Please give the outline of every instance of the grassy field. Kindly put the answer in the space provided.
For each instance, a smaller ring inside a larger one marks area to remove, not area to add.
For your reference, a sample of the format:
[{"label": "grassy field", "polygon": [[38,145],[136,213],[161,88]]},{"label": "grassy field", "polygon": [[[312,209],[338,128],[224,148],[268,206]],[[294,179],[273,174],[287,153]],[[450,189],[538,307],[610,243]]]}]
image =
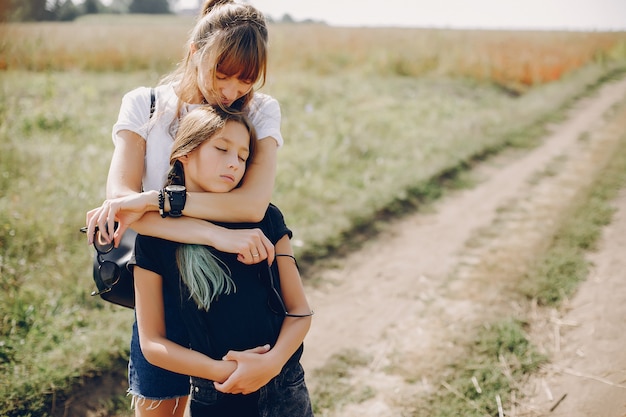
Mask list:
[{"label": "grassy field", "polygon": [[[317,26],[272,26],[272,62],[267,85],[262,89],[281,101],[285,147],[280,151],[278,176],[274,202],[281,207],[294,230],[297,255],[310,262],[342,249],[355,231],[370,228],[381,213],[396,212],[440,191],[439,178],[464,167],[470,161],[506,146],[527,146],[570,102],[594,89],[601,82],[626,69],[626,33],[478,32],[406,29],[352,29]],[[114,18],[62,24],[2,25],[0,113],[0,340],[0,415],[45,415],[71,391],[72,384],[126,360],[132,312],[91,299],[91,250],[79,232],[86,211],[101,202],[112,148],[110,133],[123,93],[138,85],[152,85],[177,62],[191,20],[173,17],[160,18],[158,26],[146,17]]]}]

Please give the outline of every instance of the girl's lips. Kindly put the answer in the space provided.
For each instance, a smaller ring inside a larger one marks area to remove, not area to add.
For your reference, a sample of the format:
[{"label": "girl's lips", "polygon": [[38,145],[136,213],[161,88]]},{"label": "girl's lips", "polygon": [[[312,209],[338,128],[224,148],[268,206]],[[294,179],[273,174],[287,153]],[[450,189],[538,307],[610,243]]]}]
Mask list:
[{"label": "girl's lips", "polygon": [[234,182],[235,180],[234,176],[230,175],[221,175],[221,177],[229,181]]}]

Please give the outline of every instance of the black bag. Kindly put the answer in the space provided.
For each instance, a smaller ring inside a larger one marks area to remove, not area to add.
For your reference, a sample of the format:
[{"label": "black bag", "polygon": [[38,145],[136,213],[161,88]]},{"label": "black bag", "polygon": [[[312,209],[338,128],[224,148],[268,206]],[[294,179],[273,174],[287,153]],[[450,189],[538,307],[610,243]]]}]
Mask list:
[{"label": "black bag", "polygon": [[[133,230],[128,228],[123,235],[119,246],[111,250],[107,253],[97,253],[94,255],[93,268],[93,278],[97,288],[97,291],[92,292],[92,296],[98,295],[104,300],[114,304],[133,309],[135,307],[134,286],[134,279],[132,271],[132,267],[135,263],[134,254],[134,250],[137,233]],[[115,263],[119,269],[119,279],[110,285],[106,285],[100,277],[100,272],[101,264],[106,261]],[[151,101],[149,118],[152,118],[155,108],[155,94],[154,89],[151,89],[150,96]],[[86,231],[84,227],[81,231]]]},{"label": "black bag", "polygon": [[[134,280],[132,268],[135,263],[134,254],[135,241],[137,234],[134,230],[128,228],[125,232],[118,247],[105,254],[95,255],[93,265],[93,277],[97,287],[97,291],[92,292],[92,296],[98,295],[104,300],[114,304],[133,309],[135,307],[134,286]],[[108,261],[117,264],[119,271],[119,279],[108,287],[99,277],[100,263],[97,256],[100,256],[100,261]]]}]

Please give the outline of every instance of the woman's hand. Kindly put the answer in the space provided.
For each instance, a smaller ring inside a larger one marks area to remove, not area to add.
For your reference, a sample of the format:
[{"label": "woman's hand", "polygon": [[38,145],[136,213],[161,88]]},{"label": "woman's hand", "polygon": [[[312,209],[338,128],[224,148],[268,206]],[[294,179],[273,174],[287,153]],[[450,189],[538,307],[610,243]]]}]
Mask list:
[{"label": "woman's hand", "polygon": [[259,348],[242,352],[238,351],[229,351],[223,359],[226,361],[235,361],[237,364],[237,368],[224,383],[215,382],[214,384],[217,390],[224,393],[239,394],[249,394],[258,390],[269,382],[273,378],[280,373],[282,365],[274,363],[269,355],[265,355],[270,349],[269,345],[265,345],[261,351]]},{"label": "woman's hand", "polygon": [[[101,206],[89,211],[86,216],[88,242],[93,244],[93,238],[95,229],[97,226],[104,241],[109,242],[115,238],[115,246],[118,246],[122,236],[128,227],[133,223],[138,220],[149,210],[152,200],[156,198],[155,192],[148,192],[131,194],[123,197],[105,200]],[[117,229],[115,229],[115,221],[119,223]]]},{"label": "woman's hand", "polygon": [[231,229],[215,226],[214,234],[212,233],[210,245],[223,252],[238,254],[237,259],[241,262],[248,265],[258,263],[267,259],[270,264],[274,261],[275,253],[274,246],[261,230],[257,228],[253,229]]}]

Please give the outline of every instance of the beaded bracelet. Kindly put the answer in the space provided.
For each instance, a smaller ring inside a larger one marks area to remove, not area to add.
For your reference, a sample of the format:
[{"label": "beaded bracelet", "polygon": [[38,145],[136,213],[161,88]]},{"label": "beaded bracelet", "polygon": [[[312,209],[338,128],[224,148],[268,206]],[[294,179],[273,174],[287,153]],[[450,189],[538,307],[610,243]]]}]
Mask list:
[{"label": "beaded bracelet", "polygon": [[168,217],[166,216],[169,214],[165,212],[164,207],[165,199],[164,195],[164,191],[162,188],[160,191],[159,189],[158,200],[159,208],[159,212],[162,218]]}]

